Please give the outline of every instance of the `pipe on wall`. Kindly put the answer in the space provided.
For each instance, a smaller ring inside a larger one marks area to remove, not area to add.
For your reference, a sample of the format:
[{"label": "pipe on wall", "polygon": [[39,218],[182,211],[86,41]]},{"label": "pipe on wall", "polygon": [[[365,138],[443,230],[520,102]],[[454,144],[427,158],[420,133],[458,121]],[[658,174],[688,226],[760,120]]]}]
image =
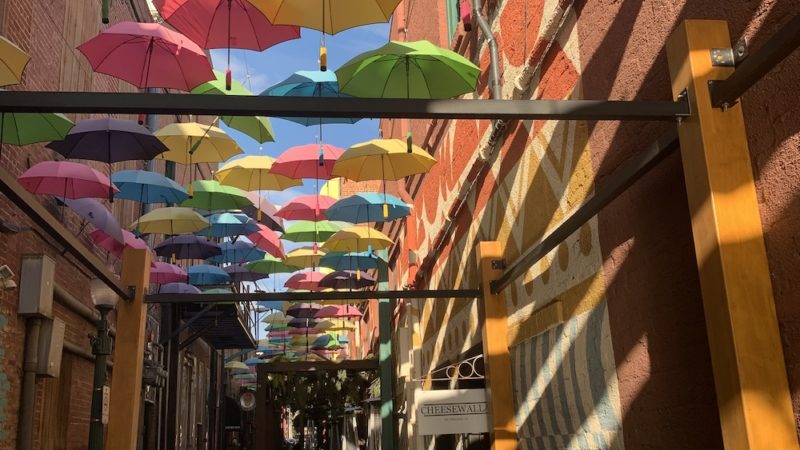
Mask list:
[{"label": "pipe on wall", "polygon": [[39,339],[41,327],[41,318],[35,317],[30,317],[26,319],[26,337],[24,353],[22,391],[20,400],[18,434],[17,439],[17,446],[18,450],[31,450],[33,447],[34,413],[36,388],[36,378],[38,366],[38,355]]},{"label": "pipe on wall", "polygon": [[[93,324],[99,319],[99,313],[95,310],[86,305],[76,298],[63,287],[57,284],[54,284],[54,299],[72,311]],[[114,326],[110,326],[109,332],[112,337],[116,336],[116,330]]]}]

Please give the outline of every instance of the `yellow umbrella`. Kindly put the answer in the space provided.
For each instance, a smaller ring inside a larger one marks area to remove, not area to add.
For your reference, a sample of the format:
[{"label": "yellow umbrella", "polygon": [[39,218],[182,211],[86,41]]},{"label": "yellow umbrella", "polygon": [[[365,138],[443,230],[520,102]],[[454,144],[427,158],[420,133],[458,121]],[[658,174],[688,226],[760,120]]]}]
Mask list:
[{"label": "yellow umbrella", "polygon": [[25,68],[31,57],[13,43],[4,37],[0,36],[0,86],[6,86],[20,83]]},{"label": "yellow umbrella", "polygon": [[288,265],[300,268],[318,266],[320,259],[327,253],[323,250],[318,248],[316,252],[312,247],[300,247],[288,253],[285,258],[284,263]]},{"label": "yellow umbrella", "polygon": [[325,320],[317,323],[316,328],[320,330],[325,330],[326,332],[345,331],[352,331],[356,329],[356,325],[349,321],[339,319],[337,324],[329,320]]},{"label": "yellow umbrella", "polygon": [[337,232],[328,239],[322,246],[325,250],[337,252],[358,252],[371,251],[375,249],[382,249],[390,246],[394,243],[389,237],[379,231],[367,226],[352,226],[343,229]]},{"label": "yellow umbrella", "polygon": [[194,122],[188,123],[174,123],[166,126],[154,133],[169,150],[161,154],[157,158],[164,159],[182,164],[209,163],[224,161],[243,152],[237,143],[221,129],[212,125],[207,125]]},{"label": "yellow umbrella", "polygon": [[344,152],[334,164],[332,171],[333,176],[339,176],[355,181],[378,180],[399,180],[414,174],[427,173],[437,160],[420,147],[413,145],[411,153],[407,151],[407,143],[399,139],[375,139],[370,141],[354,145]]},{"label": "yellow umbrella", "polygon": [[144,234],[156,233],[170,235],[194,233],[208,227],[210,223],[191,208],[183,207],[166,207],[156,209],[142,216],[130,226],[130,228]]},{"label": "yellow umbrella", "polygon": [[278,191],[286,189],[290,187],[302,185],[302,181],[293,179],[280,175],[269,173],[275,159],[267,156],[246,156],[228,162],[218,170],[215,176],[218,181],[223,184],[236,187],[245,191],[266,190],[274,190]]},{"label": "yellow umbrella", "polygon": [[334,178],[324,183],[319,192],[320,195],[325,195],[338,200],[341,198],[341,178]]},{"label": "yellow umbrella", "polygon": [[250,369],[247,365],[240,361],[230,361],[225,364],[225,369],[234,370],[245,370],[249,371]]}]

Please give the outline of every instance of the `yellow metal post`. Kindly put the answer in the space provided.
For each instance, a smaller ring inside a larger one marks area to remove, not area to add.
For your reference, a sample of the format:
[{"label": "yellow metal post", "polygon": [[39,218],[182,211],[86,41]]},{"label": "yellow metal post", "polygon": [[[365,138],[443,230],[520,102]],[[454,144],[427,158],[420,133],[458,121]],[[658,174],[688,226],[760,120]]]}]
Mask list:
[{"label": "yellow metal post", "polygon": [[489,283],[499,278],[503,272],[500,263],[503,258],[503,249],[500,242],[479,242],[478,247],[479,266],[483,296],[478,309],[484,319],[482,334],[487,394],[489,406],[491,449],[495,450],[515,450],[519,447],[515,421],[510,359],[508,342],[507,307],[502,295],[491,293]]},{"label": "yellow metal post", "polygon": [[122,301],[117,304],[117,331],[114,352],[114,363],[109,412],[109,419],[106,448],[116,450],[135,450],[137,446],[145,340],[146,307],[144,299],[149,282],[150,254],[147,250],[126,249],[123,256],[121,281],[123,285],[132,287],[135,291],[131,302]]},{"label": "yellow metal post", "polygon": [[724,111],[711,107],[708,81],[725,79],[735,69],[712,65],[711,48],[731,48],[727,22],[707,20],[688,20],[679,25],[666,44],[673,94],[676,98],[686,90],[693,114],[679,126],[679,137],[701,286],[724,444],[728,449],[798,449],[794,419],[771,284],[741,105],[737,104]]}]

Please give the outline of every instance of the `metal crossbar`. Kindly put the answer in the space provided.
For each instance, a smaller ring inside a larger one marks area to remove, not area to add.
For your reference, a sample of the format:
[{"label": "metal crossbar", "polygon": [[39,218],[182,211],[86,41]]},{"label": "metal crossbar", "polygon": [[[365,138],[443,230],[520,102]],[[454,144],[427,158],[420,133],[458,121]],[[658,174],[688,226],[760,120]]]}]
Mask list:
[{"label": "metal crossbar", "polygon": [[379,298],[384,299],[450,299],[454,298],[473,299],[482,297],[482,292],[478,289],[461,289],[459,290],[406,290],[339,292],[286,292],[226,294],[152,294],[145,296],[145,303],[204,303],[208,304],[238,302],[277,301],[311,302],[331,300],[375,300]]}]

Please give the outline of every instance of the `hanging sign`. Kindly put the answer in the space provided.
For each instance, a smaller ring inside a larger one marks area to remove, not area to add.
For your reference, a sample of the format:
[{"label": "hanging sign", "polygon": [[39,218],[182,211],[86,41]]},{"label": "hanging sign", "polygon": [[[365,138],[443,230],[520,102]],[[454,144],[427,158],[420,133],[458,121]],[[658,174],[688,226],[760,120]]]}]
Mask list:
[{"label": "hanging sign", "polygon": [[468,434],[489,433],[488,406],[485,390],[481,389],[431,390],[421,390],[417,389],[415,395],[418,431],[420,435]]}]

